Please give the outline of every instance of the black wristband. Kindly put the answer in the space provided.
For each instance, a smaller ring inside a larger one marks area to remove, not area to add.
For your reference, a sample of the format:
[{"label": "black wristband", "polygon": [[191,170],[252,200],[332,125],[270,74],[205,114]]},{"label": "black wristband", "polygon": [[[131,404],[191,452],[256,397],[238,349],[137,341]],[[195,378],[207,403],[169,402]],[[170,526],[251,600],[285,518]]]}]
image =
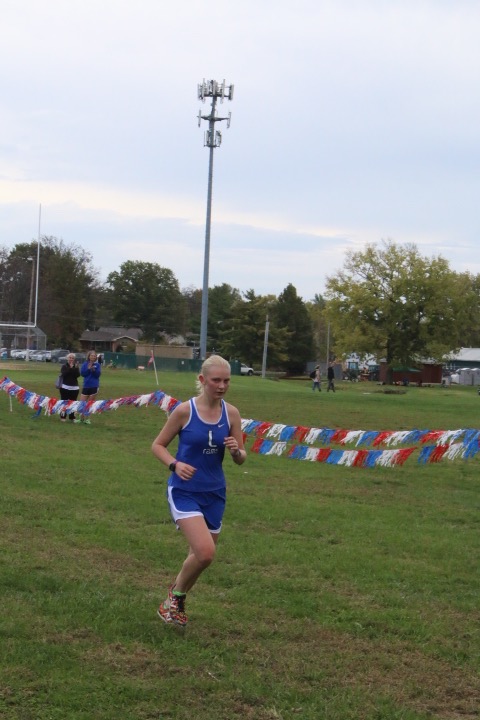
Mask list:
[{"label": "black wristband", "polygon": [[175,472],[176,468],[176,462],[172,462],[168,467],[168,468],[171,472]]}]

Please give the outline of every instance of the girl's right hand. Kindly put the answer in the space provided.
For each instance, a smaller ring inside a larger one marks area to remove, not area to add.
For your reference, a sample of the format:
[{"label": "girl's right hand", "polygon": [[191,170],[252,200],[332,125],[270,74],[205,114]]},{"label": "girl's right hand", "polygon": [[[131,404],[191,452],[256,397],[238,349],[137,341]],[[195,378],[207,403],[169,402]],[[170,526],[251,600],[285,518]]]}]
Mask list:
[{"label": "girl's right hand", "polygon": [[196,472],[196,468],[186,463],[177,461],[175,470],[175,474],[183,480],[186,481],[190,480]]}]

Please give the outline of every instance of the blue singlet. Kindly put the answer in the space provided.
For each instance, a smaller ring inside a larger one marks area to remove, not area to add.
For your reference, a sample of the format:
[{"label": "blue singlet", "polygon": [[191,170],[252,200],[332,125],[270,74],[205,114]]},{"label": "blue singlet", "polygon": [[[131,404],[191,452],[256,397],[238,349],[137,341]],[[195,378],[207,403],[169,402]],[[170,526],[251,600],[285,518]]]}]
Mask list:
[{"label": "blue singlet", "polygon": [[221,404],[221,414],[217,422],[211,423],[206,422],[199,417],[194,397],[190,401],[190,416],[186,424],[179,433],[179,442],[176,460],[190,464],[197,469],[191,480],[187,481],[182,480],[173,472],[167,481],[170,486],[193,492],[204,492],[217,490],[225,487],[226,483],[222,466],[225,450],[224,440],[230,433],[230,424],[226,404],[222,399]]}]

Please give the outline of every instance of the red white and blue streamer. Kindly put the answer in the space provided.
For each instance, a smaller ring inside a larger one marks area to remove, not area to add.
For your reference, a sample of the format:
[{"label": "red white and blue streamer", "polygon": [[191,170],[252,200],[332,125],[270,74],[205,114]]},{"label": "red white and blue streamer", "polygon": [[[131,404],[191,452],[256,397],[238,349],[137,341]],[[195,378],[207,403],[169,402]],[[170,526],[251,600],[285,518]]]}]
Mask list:
[{"label": "red white and blue streamer", "polygon": [[[250,451],[263,455],[285,456],[289,458],[352,467],[390,467],[403,465],[417,450],[419,464],[435,463],[445,460],[470,459],[476,456],[480,449],[480,429],[462,428],[454,430],[442,430],[418,429],[398,431],[372,431],[306,427],[286,425],[249,419],[242,419],[242,429],[245,439],[252,438]],[[127,406],[144,407],[154,404],[168,414],[181,402],[160,390],[147,394],[129,396],[115,399],[87,401],[65,401],[31,392],[17,385],[6,376],[0,382],[0,389],[35,411],[37,417],[42,411],[46,415],[56,415],[63,411],[79,413],[86,417]],[[354,449],[345,449],[346,445],[354,445]]]},{"label": "red white and blue streamer", "polygon": [[64,411],[69,414],[78,413],[86,417],[91,415],[103,413],[110,410],[116,410],[123,406],[131,405],[139,407],[147,406],[151,404],[159,407],[168,414],[181,402],[160,390],[147,394],[130,396],[114,399],[86,401],[80,401],[62,400],[38,394],[27,390],[15,384],[9,378],[5,377],[0,382],[0,390],[4,390],[9,395],[16,398],[20,403],[29,407],[38,415],[43,411],[45,415],[56,415]]}]

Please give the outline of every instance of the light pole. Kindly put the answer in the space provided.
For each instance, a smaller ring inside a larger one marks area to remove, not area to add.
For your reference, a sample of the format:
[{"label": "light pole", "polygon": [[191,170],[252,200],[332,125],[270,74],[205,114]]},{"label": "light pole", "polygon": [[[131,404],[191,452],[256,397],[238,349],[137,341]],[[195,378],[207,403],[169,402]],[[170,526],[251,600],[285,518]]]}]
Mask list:
[{"label": "light pole", "polygon": [[266,320],[265,329],[264,344],[262,364],[262,378],[266,378],[266,371],[267,357],[268,347],[269,325],[269,318],[267,313]]},{"label": "light pole", "polygon": [[26,349],[25,360],[29,361],[30,359],[29,355],[30,351],[29,347],[30,343],[30,329],[32,321],[32,312],[33,296],[35,273],[35,259],[32,257],[28,257],[27,261],[32,263],[32,268],[30,288],[29,305],[27,332]]},{"label": "light pole", "polygon": [[211,110],[209,115],[202,115],[199,110],[198,121],[199,128],[202,120],[208,121],[209,125],[204,137],[204,146],[209,147],[209,160],[207,206],[205,239],[201,318],[200,343],[200,356],[203,361],[206,357],[208,312],[208,295],[209,273],[211,214],[213,171],[213,150],[221,145],[221,132],[215,130],[215,123],[220,121],[227,120],[227,129],[230,125],[231,112],[227,117],[217,117],[216,112],[216,105],[218,98],[222,102],[226,98],[232,101],[234,85],[226,86],[225,81],[218,83],[214,80],[204,81],[198,85],[198,98],[204,102],[207,97],[212,98]]},{"label": "light pole", "polygon": [[326,353],[327,369],[330,361],[330,321],[328,321],[327,332],[327,349]]}]

